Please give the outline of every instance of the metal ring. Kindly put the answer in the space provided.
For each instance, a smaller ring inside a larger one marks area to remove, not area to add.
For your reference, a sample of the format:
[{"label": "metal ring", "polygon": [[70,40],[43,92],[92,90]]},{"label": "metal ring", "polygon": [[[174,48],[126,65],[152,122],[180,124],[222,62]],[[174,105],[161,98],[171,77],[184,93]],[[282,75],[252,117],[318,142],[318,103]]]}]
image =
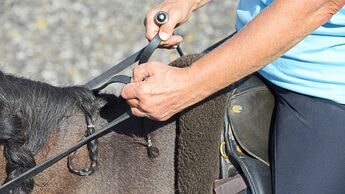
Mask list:
[{"label": "metal ring", "polygon": [[222,141],[220,145],[220,152],[221,156],[225,159],[228,159],[228,156],[225,151],[225,146],[226,142],[224,141]]}]

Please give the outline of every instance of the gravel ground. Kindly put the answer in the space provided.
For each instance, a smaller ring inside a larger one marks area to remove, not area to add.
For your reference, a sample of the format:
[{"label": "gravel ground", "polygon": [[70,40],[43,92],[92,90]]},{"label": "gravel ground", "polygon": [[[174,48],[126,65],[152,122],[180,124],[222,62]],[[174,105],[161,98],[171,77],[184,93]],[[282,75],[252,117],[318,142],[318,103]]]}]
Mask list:
[{"label": "gravel ground", "polygon": [[[147,44],[144,34],[143,20],[146,12],[152,7],[160,2],[156,0],[96,0],[0,0],[0,70],[9,73],[58,85],[82,84],[99,74],[126,57],[143,47]],[[234,9],[237,0],[215,0],[193,14],[192,18],[185,24],[177,29],[176,33],[184,36],[185,40],[181,47],[185,53],[197,53],[234,31]],[[177,57],[174,51],[161,50],[155,53],[154,58],[167,63]]]}]

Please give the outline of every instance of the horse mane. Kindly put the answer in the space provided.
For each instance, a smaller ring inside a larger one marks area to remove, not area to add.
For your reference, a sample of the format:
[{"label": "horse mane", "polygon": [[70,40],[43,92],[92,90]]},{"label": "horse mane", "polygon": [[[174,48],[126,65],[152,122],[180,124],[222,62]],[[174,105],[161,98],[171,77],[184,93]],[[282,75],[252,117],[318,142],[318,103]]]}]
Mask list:
[{"label": "horse mane", "polygon": [[[53,130],[57,128],[61,120],[79,111],[87,115],[92,119],[95,119],[99,109],[103,104],[102,100],[96,98],[92,92],[85,88],[76,86],[70,87],[57,87],[44,83],[23,78],[20,78],[0,72],[0,141],[4,146],[4,154],[7,161],[6,168],[7,176],[5,182],[8,182],[36,165],[34,157],[47,141]],[[12,191],[14,193],[30,193],[34,187],[34,179],[27,180]]]}]

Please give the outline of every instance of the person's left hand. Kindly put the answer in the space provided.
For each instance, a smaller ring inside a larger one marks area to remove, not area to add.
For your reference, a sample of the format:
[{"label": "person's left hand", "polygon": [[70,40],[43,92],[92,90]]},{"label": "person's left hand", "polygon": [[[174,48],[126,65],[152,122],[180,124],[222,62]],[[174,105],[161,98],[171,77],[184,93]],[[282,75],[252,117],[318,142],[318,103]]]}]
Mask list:
[{"label": "person's left hand", "polygon": [[181,68],[173,67],[155,61],[142,64],[134,69],[133,74],[133,82],[125,86],[122,91],[121,96],[126,99],[131,108],[132,113],[136,116],[143,117],[147,117],[156,120],[167,120],[172,116],[195,102],[197,95],[195,95],[195,88],[192,87],[193,83],[188,74],[188,68]]}]

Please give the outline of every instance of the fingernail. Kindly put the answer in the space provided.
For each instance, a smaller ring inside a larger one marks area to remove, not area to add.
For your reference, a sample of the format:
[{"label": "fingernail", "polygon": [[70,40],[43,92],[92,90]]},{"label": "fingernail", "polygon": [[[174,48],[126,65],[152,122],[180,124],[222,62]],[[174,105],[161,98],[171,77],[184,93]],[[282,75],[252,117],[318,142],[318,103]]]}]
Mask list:
[{"label": "fingernail", "polygon": [[159,32],[159,35],[160,39],[164,41],[168,39],[169,38],[169,34],[165,32]]}]

